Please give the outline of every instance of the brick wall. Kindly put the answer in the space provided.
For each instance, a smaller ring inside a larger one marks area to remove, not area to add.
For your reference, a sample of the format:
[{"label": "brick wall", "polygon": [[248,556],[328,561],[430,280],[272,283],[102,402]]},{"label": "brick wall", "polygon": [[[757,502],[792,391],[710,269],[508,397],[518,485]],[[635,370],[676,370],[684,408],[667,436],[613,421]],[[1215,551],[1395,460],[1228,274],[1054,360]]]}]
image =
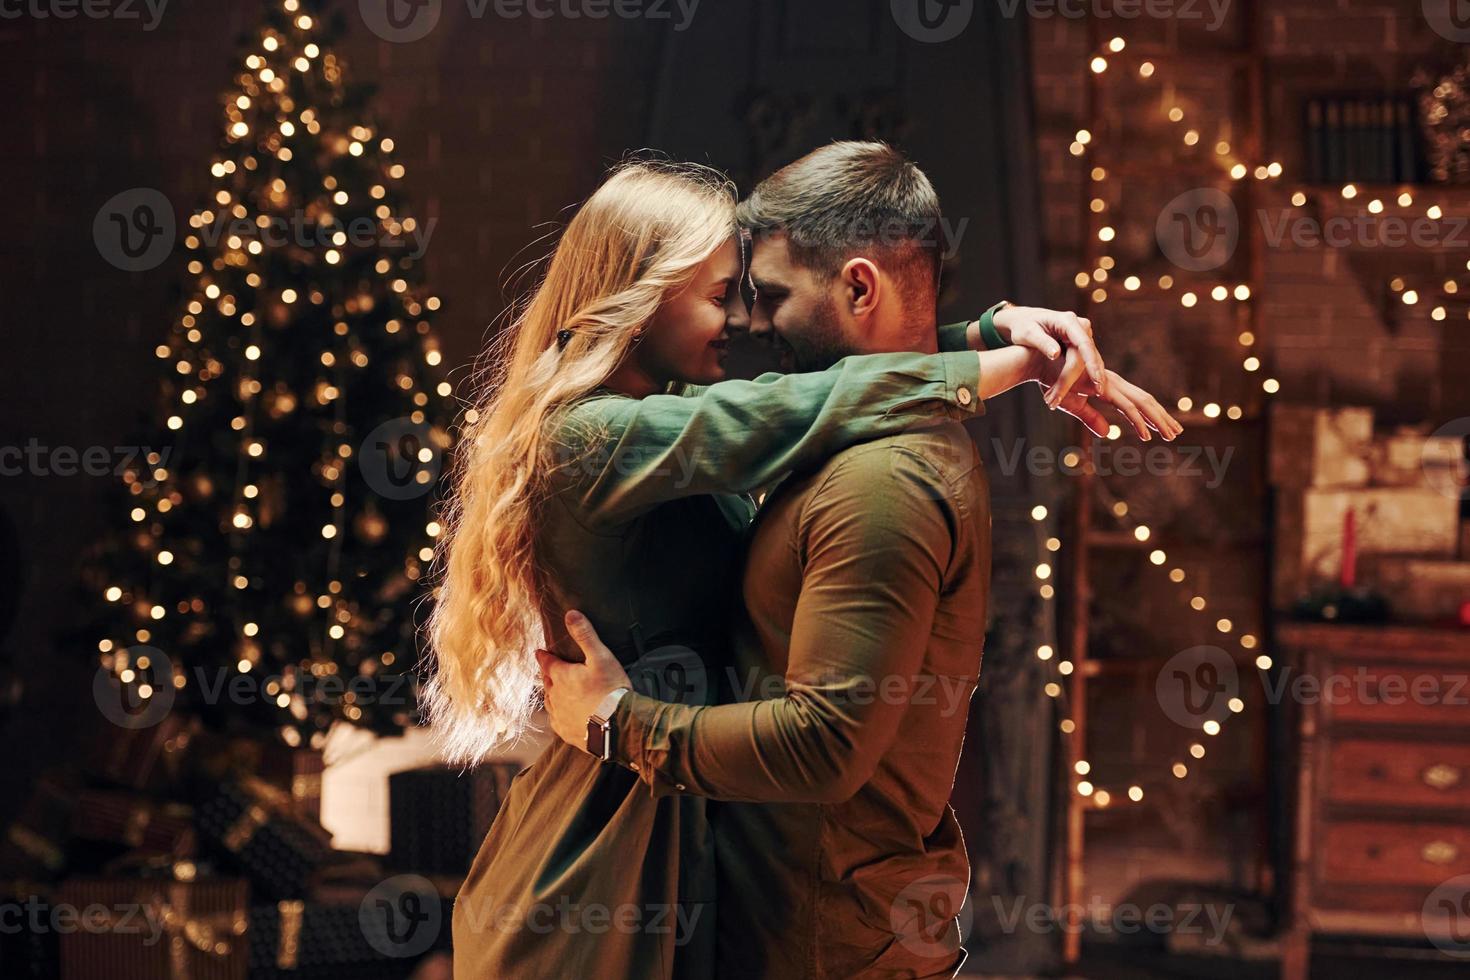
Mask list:
[{"label": "brick wall", "polygon": [[[1279,377],[1284,400],[1314,404],[1369,404],[1390,422],[1443,421],[1470,413],[1465,344],[1461,309],[1440,325],[1426,316],[1430,303],[1406,309],[1386,287],[1395,274],[1426,281],[1464,274],[1470,243],[1431,250],[1271,246],[1264,253],[1264,281],[1254,289],[1264,313],[1258,352],[1266,365],[1256,376],[1244,373],[1237,337],[1243,325],[1231,303],[1204,302],[1187,310],[1177,300],[1183,289],[1248,280],[1249,249],[1217,273],[1194,278],[1169,264],[1153,241],[1155,219],[1166,200],[1209,181],[1201,169],[1216,138],[1246,144],[1250,97],[1242,62],[1227,53],[1247,46],[1246,5],[1236,2],[1217,30],[1160,18],[1100,23],[1102,41],[1120,34],[1132,47],[1099,78],[1098,116],[1087,119],[1086,76],[1093,51],[1086,20],[1038,17],[1031,25],[1034,102],[1037,116],[1048,302],[1071,309],[1087,299],[1072,280],[1083,268],[1094,164],[1132,168],[1101,193],[1119,235],[1108,251],[1148,282],[1169,273],[1178,280],[1172,292],[1126,296],[1113,280],[1108,301],[1089,310],[1115,364],[1173,404],[1180,396],[1261,410],[1260,377]],[[1155,543],[1191,571],[1188,589],[1172,585],[1138,553],[1099,555],[1094,565],[1094,652],[1104,657],[1163,656],[1197,643],[1237,644],[1211,629],[1217,615],[1262,636],[1263,487],[1259,478],[1260,428],[1196,427],[1184,441],[1236,448],[1238,462],[1220,491],[1211,492],[1180,478],[1104,480],[1108,490],[1134,502],[1131,516],[1156,528]],[[1285,181],[1256,188],[1245,221],[1295,214],[1288,199],[1304,160],[1300,123],[1306,98],[1318,93],[1404,92],[1418,63],[1444,56],[1447,42],[1426,22],[1419,0],[1272,0],[1262,8],[1264,153],[1287,168]],[[1266,781],[1260,684],[1253,684],[1243,724],[1230,727],[1187,781],[1165,781],[1141,815],[1103,814],[1090,818],[1089,889],[1116,899],[1147,878],[1174,877],[1256,884],[1249,858],[1264,849],[1260,818]],[[1193,739],[1154,714],[1153,673],[1146,668],[1135,674],[1108,672],[1090,682],[1091,739],[1086,750],[1100,784],[1159,776]],[[1174,102],[1187,107],[1203,138],[1189,150],[1162,111]],[[1080,128],[1093,132],[1095,153],[1076,158],[1067,149]],[[1155,79],[1143,83],[1133,68],[1142,49],[1158,59]],[[1196,591],[1209,597],[1208,616],[1186,606]],[[1318,219],[1357,211],[1340,200]],[[1116,526],[1100,507],[1100,527]]]}]

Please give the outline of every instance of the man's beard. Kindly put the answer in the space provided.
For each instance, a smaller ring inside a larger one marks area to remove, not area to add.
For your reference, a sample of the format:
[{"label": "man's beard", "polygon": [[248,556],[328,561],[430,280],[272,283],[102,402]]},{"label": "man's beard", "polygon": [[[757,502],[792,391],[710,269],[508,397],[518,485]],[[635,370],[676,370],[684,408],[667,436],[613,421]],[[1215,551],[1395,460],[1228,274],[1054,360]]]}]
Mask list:
[{"label": "man's beard", "polygon": [[808,323],[801,328],[797,336],[777,335],[776,342],[790,351],[795,372],[813,372],[826,370],[843,358],[854,353],[842,329],[835,300],[829,294],[813,312]]}]

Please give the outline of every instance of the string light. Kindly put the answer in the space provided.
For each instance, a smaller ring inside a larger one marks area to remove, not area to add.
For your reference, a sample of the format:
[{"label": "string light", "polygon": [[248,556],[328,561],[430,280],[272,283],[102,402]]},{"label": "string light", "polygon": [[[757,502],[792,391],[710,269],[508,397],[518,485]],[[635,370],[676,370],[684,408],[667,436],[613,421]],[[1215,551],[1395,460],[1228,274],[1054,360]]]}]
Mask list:
[{"label": "string light", "polygon": [[[1217,140],[1212,158],[1221,168],[1223,174],[1236,181],[1252,177],[1260,182],[1280,179],[1285,171],[1279,160],[1252,165],[1234,158],[1229,140]],[[1248,283],[1216,283],[1184,291],[1178,299],[1182,308],[1195,309],[1202,295],[1215,302],[1251,303],[1253,296]],[[1108,299],[1107,272],[1114,266],[1110,258],[1096,270],[1076,273],[1077,288],[1087,290],[1095,303]],[[1240,363],[1244,375],[1258,375],[1263,368],[1262,359],[1254,351],[1257,338],[1253,331],[1242,331],[1237,338],[1243,351]],[[1165,115],[1171,123],[1187,125],[1180,137],[1186,146],[1197,146],[1202,138],[1198,124],[1186,124],[1187,112],[1175,101],[1166,104]],[[1238,420],[1245,416],[1241,405],[1207,401],[1202,410],[1206,418]],[[1111,796],[1088,779],[1073,787],[1080,796],[1091,797],[1095,806],[1106,806]],[[1122,273],[1118,277],[1128,293],[1140,293],[1150,288],[1144,276]],[[1084,156],[1096,145],[1091,133],[1082,129],[1072,144],[1073,155]],[[1117,198],[1100,185],[1093,194],[1093,213],[1100,214],[1107,212],[1106,200]],[[1216,616],[1212,626],[1219,635],[1231,635],[1236,625],[1228,618]],[[1168,554],[1158,547],[1147,554],[1151,565],[1162,568],[1168,564]],[[1156,79],[1156,66],[1146,60],[1138,65],[1138,77],[1146,81]],[[1117,236],[1116,221],[1108,221],[1098,233],[1098,241],[1109,242]],[[1269,396],[1280,393],[1280,381],[1270,377],[1260,380],[1261,391]],[[1168,570],[1169,581],[1181,586],[1189,577],[1181,566],[1175,565]],[[1210,603],[1196,591],[1188,601],[1193,610],[1204,613]],[[1139,523],[1131,528],[1134,538],[1141,543],[1152,537],[1149,527]],[[1126,524],[1129,507],[1119,499],[1111,509],[1116,519]],[[1296,208],[1308,204],[1307,189],[1292,190],[1290,200]],[[1094,165],[1089,172],[1095,186],[1107,181],[1107,169]],[[1160,293],[1174,288],[1174,276],[1166,274],[1154,281]],[[1252,633],[1239,635],[1241,649],[1254,650],[1259,642]],[[1142,786],[1130,785],[1126,798],[1137,804],[1145,797]],[[1187,778],[1189,767],[1181,761],[1173,763],[1171,773],[1177,779]],[[1273,660],[1263,652],[1254,658],[1258,670],[1270,670]],[[1349,183],[1340,189],[1344,201],[1357,197],[1358,187]],[[1099,54],[1092,59],[1092,70],[1099,73],[1107,68],[1107,59]],[[1204,758],[1205,748],[1198,742],[1191,744],[1188,754],[1195,759]],[[1076,732],[1075,722],[1064,716],[1059,724],[1066,735]],[[1192,411],[1195,400],[1182,395],[1177,402],[1181,411]],[[1385,210],[1383,200],[1375,199],[1368,203],[1369,213],[1378,214]],[[1110,55],[1117,55],[1125,49],[1119,38],[1107,44]],[[1411,206],[1414,197],[1405,189],[1398,197],[1399,206]],[[1203,727],[1207,735],[1218,735],[1220,724],[1212,719]],[[1244,703],[1238,697],[1230,702],[1232,714],[1244,711]],[[1402,298],[1407,306],[1417,302],[1417,293],[1409,289]],[[1443,212],[1436,204],[1424,212],[1432,219]],[[1443,319],[1446,311],[1437,306],[1430,316]],[[1456,287],[1450,282],[1443,291],[1453,293]],[[1061,661],[1068,668],[1060,673],[1071,674],[1071,663]],[[1078,775],[1090,773],[1090,765]]]},{"label": "string light", "polygon": [[[203,205],[188,217],[185,298],[169,339],[153,349],[165,365],[163,427],[198,446],[217,444],[221,431],[233,438],[238,459],[194,460],[170,469],[156,453],[123,475],[132,527],[124,544],[149,557],[141,568],[119,552],[102,595],[116,613],[97,649],[115,679],[142,698],[154,697],[159,678],[147,675],[147,657],[129,658],[130,644],[158,642],[173,656],[212,650],[193,638],[198,627],[235,616],[239,648],[225,651],[227,665],[247,673],[268,650],[280,685],[267,693],[281,713],[278,730],[287,745],[321,744],[296,678],[354,670],[369,677],[400,660],[393,647],[412,643],[412,621],[403,610],[443,528],[426,519],[391,525],[349,478],[355,468],[354,445],[372,426],[397,415],[427,427],[434,443],[410,457],[425,464],[448,447],[449,385],[430,372],[443,361],[424,315],[442,304],[419,287],[411,259],[378,254],[418,226],[385,188],[406,175],[392,140],[344,117],[353,111],[338,58],[314,36],[320,25],[293,0],[279,0],[221,101],[226,148],[207,166],[212,185]],[[268,535],[292,526],[282,513],[318,507],[296,476],[313,474],[330,494],[318,551],[300,550],[317,561],[318,587],[299,580],[292,595],[272,595],[277,582],[256,571]],[[411,328],[391,349],[403,357],[395,385],[381,389],[375,406],[352,375],[377,355],[375,333],[384,323]],[[341,574],[343,538],[373,543],[403,532],[402,565]],[[322,320],[336,324],[320,354],[317,387],[298,390],[294,370],[302,351],[273,349],[288,337],[296,344]],[[298,414],[303,432],[331,431],[329,456],[310,467],[291,455],[311,440],[274,437]],[[348,238],[355,207],[377,224],[381,236],[369,247]],[[306,241],[281,242],[262,233],[290,219],[305,220]],[[348,696],[339,707],[341,718],[364,721],[363,709]],[[192,526],[224,525],[220,538],[201,542]],[[187,674],[178,668],[164,683],[183,690]],[[425,485],[433,478],[422,466],[413,479]],[[214,561],[228,569],[212,578]]]}]

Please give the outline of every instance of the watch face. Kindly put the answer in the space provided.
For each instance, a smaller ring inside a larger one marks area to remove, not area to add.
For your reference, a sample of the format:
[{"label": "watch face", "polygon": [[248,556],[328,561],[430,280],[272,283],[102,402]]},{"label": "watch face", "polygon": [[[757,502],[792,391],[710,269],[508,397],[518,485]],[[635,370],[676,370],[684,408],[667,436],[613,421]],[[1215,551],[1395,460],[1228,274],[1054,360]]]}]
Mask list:
[{"label": "watch face", "polygon": [[589,719],[587,731],[587,752],[606,762],[611,757],[611,724],[595,719]]}]

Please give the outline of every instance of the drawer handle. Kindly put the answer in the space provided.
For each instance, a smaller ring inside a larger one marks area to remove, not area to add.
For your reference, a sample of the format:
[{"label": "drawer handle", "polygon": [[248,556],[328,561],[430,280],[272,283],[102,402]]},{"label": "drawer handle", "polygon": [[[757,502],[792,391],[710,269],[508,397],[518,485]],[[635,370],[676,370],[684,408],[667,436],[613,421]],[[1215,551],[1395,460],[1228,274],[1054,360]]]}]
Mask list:
[{"label": "drawer handle", "polygon": [[1450,864],[1459,856],[1459,848],[1454,844],[1447,841],[1437,840],[1426,844],[1421,851],[1421,855],[1424,860],[1432,864],[1443,865]]},{"label": "drawer handle", "polygon": [[1421,779],[1428,786],[1434,789],[1443,791],[1448,790],[1458,785],[1463,780],[1463,771],[1459,767],[1444,763],[1440,763],[1427,767],[1421,774]]}]

